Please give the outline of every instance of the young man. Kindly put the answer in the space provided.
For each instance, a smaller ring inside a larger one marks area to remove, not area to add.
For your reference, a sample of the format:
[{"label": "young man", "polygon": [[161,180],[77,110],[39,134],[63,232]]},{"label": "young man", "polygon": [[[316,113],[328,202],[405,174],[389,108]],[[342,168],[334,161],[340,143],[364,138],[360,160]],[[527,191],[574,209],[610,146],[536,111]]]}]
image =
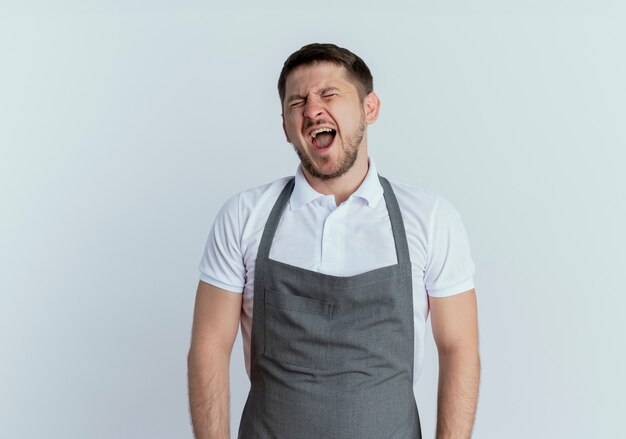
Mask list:
[{"label": "young man", "polygon": [[201,275],[197,293],[191,346],[188,359],[191,415],[197,439],[229,439],[229,359],[240,322],[242,330],[246,367],[251,386],[239,428],[239,438],[338,439],[422,438],[414,390],[423,363],[423,340],[429,311],[440,364],[438,403],[437,439],[470,438],[475,414],[479,379],[477,315],[473,279],[474,269],[464,228],[455,209],[439,195],[380,177],[367,149],[367,126],[377,121],[380,105],[368,66],[354,53],[331,44],[309,44],[291,55],[285,63],[278,83],[283,112],[283,131],[301,160],[296,175],[236,194],[224,205],[213,225],[200,267]]}]

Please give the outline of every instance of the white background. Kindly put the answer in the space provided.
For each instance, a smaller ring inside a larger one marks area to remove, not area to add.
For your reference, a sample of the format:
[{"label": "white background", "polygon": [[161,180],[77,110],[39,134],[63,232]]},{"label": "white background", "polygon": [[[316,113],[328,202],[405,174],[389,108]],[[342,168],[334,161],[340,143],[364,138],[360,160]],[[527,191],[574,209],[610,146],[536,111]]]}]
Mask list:
[{"label": "white background", "polygon": [[[370,152],[383,176],[441,192],[461,213],[471,240],[479,304],[482,380],[474,438],[618,438],[623,427],[624,391],[625,224],[626,8],[617,1],[536,0],[514,3],[498,1],[352,2],[264,2],[216,7],[209,2],[123,1],[96,2],[69,0],[55,2],[1,1],[0,17],[0,438],[190,438],[186,368],[198,264],[213,218],[224,201],[235,192],[295,173],[297,157],[282,135],[276,82],[283,60],[309,41],[334,42],[357,52],[370,66],[382,104],[380,120],[370,128]],[[434,436],[437,368],[436,350],[429,337],[418,405],[425,439]],[[234,438],[249,384],[239,339],[232,354],[232,432]]]}]

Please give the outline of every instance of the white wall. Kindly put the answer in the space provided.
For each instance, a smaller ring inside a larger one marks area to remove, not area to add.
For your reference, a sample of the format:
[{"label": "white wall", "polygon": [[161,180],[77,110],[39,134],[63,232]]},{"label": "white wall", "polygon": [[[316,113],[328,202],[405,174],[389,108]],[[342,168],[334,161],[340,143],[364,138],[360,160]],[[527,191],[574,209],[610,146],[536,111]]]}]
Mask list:
[{"label": "white wall", "polygon": [[[626,93],[626,8],[616,1],[528,1],[521,5],[492,0],[433,2],[364,3],[323,1],[297,5],[288,1],[215,7],[206,2],[65,2],[1,2],[0,15],[0,438],[191,438],[186,387],[186,361],[199,259],[215,213],[230,194],[294,172],[298,160],[282,135],[275,83],[285,57],[311,41],[334,42],[354,50],[370,64],[382,103],[381,118],[370,130],[370,151],[383,175],[438,191],[453,202],[464,218],[476,263],[483,373],[474,438],[617,438],[624,405],[624,307],[625,225]],[[419,404],[425,438],[433,438],[436,390],[436,352],[430,339]],[[248,386],[239,339],[233,355],[232,429],[234,438]]]}]

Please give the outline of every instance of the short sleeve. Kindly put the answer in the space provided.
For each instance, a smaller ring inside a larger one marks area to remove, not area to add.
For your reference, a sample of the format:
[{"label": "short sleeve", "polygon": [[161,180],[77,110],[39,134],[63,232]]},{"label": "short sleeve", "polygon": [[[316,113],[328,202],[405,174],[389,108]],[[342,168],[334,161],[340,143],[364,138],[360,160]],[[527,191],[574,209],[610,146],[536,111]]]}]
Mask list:
[{"label": "short sleeve", "polygon": [[234,292],[242,293],[245,283],[245,267],[240,246],[239,203],[239,195],[235,195],[224,204],[217,215],[208,236],[204,252],[199,266],[200,280],[226,290]]},{"label": "short sleeve", "polygon": [[441,196],[437,196],[432,215],[428,234],[429,238],[428,244],[429,254],[424,276],[425,286],[430,297],[446,297],[467,291],[474,288],[474,275],[475,267],[471,257],[468,238],[460,216],[451,204]]}]

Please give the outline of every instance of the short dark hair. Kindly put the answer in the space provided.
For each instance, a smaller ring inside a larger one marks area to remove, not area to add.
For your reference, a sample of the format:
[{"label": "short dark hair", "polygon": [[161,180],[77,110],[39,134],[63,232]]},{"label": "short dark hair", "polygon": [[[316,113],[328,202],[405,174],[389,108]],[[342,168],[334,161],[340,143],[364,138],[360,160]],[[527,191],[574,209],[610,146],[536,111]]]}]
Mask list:
[{"label": "short dark hair", "polygon": [[363,100],[367,95],[373,91],[373,78],[369,69],[365,62],[358,56],[347,49],[328,43],[313,43],[304,46],[289,56],[285,62],[281,71],[278,82],[278,90],[282,108],[285,95],[285,89],[287,77],[293,70],[300,66],[313,64],[321,62],[327,62],[346,67],[349,80],[354,83],[359,93],[360,100]]}]

